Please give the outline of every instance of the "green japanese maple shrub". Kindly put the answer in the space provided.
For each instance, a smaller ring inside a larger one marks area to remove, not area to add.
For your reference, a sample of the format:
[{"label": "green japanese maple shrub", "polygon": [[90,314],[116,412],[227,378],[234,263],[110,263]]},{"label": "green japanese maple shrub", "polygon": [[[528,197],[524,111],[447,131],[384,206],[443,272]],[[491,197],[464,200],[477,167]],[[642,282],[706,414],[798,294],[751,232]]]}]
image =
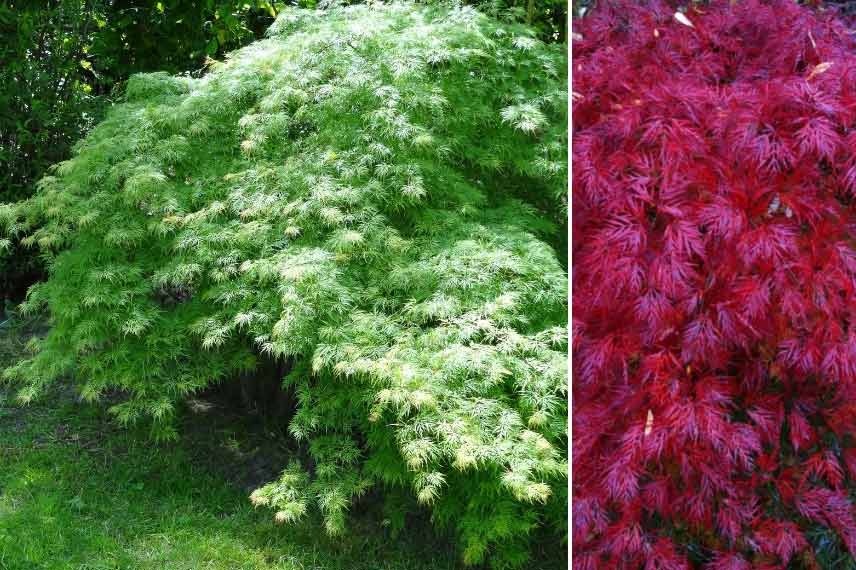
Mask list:
[{"label": "green japanese maple shrub", "polygon": [[78,147],[75,157],[58,165],[30,200],[0,209],[0,224],[7,237],[41,249],[49,258],[49,278],[31,289],[24,309],[49,311],[53,329],[33,346],[34,355],[3,374],[20,385],[19,400],[28,403],[60,376],[70,375],[86,400],[117,389],[128,397],[111,408],[121,422],[149,419],[157,437],[173,437],[177,402],[207,386],[252,370],[265,358],[280,362],[298,403],[289,432],[308,447],[312,465],[286,465],[281,478],[255,491],[251,500],[274,510],[277,521],[293,521],[317,507],[330,533],[342,533],[351,502],[374,486],[408,490],[432,510],[434,520],[457,534],[466,561],[513,565],[526,560],[534,532],[564,540],[567,497],[567,276],[554,247],[567,196],[566,48],[539,42],[528,28],[496,22],[472,9],[424,8],[394,4],[282,12],[265,39],[238,51],[199,78],[149,74],[131,77],[125,99]]}]

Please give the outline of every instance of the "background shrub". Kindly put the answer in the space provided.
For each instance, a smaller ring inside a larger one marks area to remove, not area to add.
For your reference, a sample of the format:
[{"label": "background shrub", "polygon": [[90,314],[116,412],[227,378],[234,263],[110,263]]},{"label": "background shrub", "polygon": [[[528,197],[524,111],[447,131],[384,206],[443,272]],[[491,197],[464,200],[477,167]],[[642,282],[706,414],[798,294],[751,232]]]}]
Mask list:
[{"label": "background shrub", "polygon": [[281,478],[253,493],[254,503],[271,507],[280,523],[297,519],[311,508],[320,509],[329,533],[342,533],[349,504],[372,487],[403,489],[433,508],[435,521],[455,531],[467,563],[491,558],[498,566],[523,563],[537,531],[559,544],[565,529],[567,432],[566,371],[567,275],[552,244],[564,243],[556,225],[567,203],[565,49],[539,41],[531,28],[501,23],[470,9],[394,5],[282,11],[266,38],[236,52],[199,79],[159,73],[135,75],[128,81],[124,103],[116,106],[28,201],[0,208],[0,225],[9,237],[40,248],[49,259],[49,279],[31,288],[24,310],[48,309],[54,327],[45,339],[33,344],[34,357],[5,371],[5,378],[20,382],[19,400],[27,403],[59,376],[72,375],[84,399],[120,388],[128,397],[111,409],[122,423],[148,418],[157,437],[172,437],[176,402],[202,388],[276,360],[298,404],[289,432],[307,445],[310,462],[288,466]]},{"label": "background shrub", "polygon": [[[27,199],[49,167],[69,157],[72,146],[99,120],[112,101],[112,93],[134,72],[162,70],[177,73],[199,68],[207,57],[216,57],[259,36],[273,20],[275,9],[270,2],[255,0],[182,0],[163,3],[146,0],[0,0],[0,174],[0,203]],[[0,260],[0,311],[5,300],[21,301],[28,286],[43,275],[43,267],[33,253],[19,247]]]},{"label": "background shrub", "polygon": [[577,568],[704,568],[713,570],[838,567],[856,551],[856,527],[850,490],[856,473],[854,426],[856,339],[853,328],[856,270],[854,244],[856,60],[852,33],[829,11],[817,13],[788,0],[713,2],[678,13],[672,2],[599,2],[579,24],[580,39],[574,43],[574,363],[574,562]]}]

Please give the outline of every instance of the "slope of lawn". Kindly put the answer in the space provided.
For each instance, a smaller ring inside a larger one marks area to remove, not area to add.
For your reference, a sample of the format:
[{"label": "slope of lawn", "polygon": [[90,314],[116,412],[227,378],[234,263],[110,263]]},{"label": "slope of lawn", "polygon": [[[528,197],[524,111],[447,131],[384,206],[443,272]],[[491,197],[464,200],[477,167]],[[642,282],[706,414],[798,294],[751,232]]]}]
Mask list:
[{"label": "slope of lawn", "polygon": [[[23,408],[12,405],[0,388],[0,518],[0,570],[36,569],[67,570],[149,569],[166,570],[322,570],[438,570],[456,568],[454,551],[432,534],[428,521],[408,521],[406,530],[395,537],[385,524],[379,501],[368,500],[347,534],[339,539],[328,538],[318,520],[308,520],[297,526],[277,526],[266,512],[254,512],[246,493],[269,466],[258,464],[260,446],[274,445],[261,422],[226,413],[218,403],[198,402],[186,413],[185,437],[176,444],[155,446],[144,431],[123,430],[112,424],[103,406],[82,405],[68,388],[60,387],[38,404]],[[7,325],[0,329],[0,370],[20,356],[29,331],[20,325]]]}]

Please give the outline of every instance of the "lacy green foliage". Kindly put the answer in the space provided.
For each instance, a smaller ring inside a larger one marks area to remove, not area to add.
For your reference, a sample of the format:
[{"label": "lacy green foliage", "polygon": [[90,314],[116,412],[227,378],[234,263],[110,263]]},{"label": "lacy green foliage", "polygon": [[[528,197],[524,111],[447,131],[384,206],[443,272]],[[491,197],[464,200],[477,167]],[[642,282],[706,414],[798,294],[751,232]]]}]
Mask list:
[{"label": "lacy green foliage", "polygon": [[[436,522],[454,527],[468,562],[518,563],[526,559],[530,532],[539,527],[564,535],[567,465],[566,274],[550,244],[567,200],[565,49],[540,43],[527,28],[498,23],[470,9],[420,9],[396,3],[387,7],[355,6],[325,11],[287,10],[278,17],[267,39],[241,49],[200,79],[154,74],[134,76],[127,85],[127,99],[80,144],[76,157],[57,166],[32,199],[0,210],[0,225],[8,235],[50,253],[50,279],[31,288],[25,309],[48,308],[55,326],[29,359],[5,371],[5,378],[20,382],[19,400],[29,402],[60,375],[73,375],[86,399],[118,387],[129,397],[111,409],[123,423],[149,417],[157,437],[172,437],[176,401],[210,384],[253,369],[263,356],[291,362],[285,384],[294,388],[299,406],[289,428],[294,437],[307,442],[313,466],[291,465],[280,479],[256,491],[253,501],[270,506],[282,522],[298,519],[311,508],[321,509],[329,533],[342,532],[350,502],[374,485],[410,488],[422,504],[434,506]],[[549,213],[522,200],[551,204]]]}]

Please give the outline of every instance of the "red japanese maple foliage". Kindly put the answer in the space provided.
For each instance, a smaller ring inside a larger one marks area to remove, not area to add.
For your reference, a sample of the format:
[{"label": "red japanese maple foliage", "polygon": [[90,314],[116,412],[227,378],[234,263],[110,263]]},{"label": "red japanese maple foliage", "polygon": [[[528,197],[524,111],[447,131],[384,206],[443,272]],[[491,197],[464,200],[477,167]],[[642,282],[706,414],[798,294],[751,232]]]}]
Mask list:
[{"label": "red japanese maple foliage", "polygon": [[577,24],[573,49],[573,544],[575,569],[684,569],[817,568],[820,548],[811,533],[820,529],[856,556],[856,509],[848,491],[856,480],[856,107],[856,44],[848,27],[831,12],[797,5],[793,0],[724,0],[691,6],[676,16],[677,4],[658,0],[603,0]]}]

